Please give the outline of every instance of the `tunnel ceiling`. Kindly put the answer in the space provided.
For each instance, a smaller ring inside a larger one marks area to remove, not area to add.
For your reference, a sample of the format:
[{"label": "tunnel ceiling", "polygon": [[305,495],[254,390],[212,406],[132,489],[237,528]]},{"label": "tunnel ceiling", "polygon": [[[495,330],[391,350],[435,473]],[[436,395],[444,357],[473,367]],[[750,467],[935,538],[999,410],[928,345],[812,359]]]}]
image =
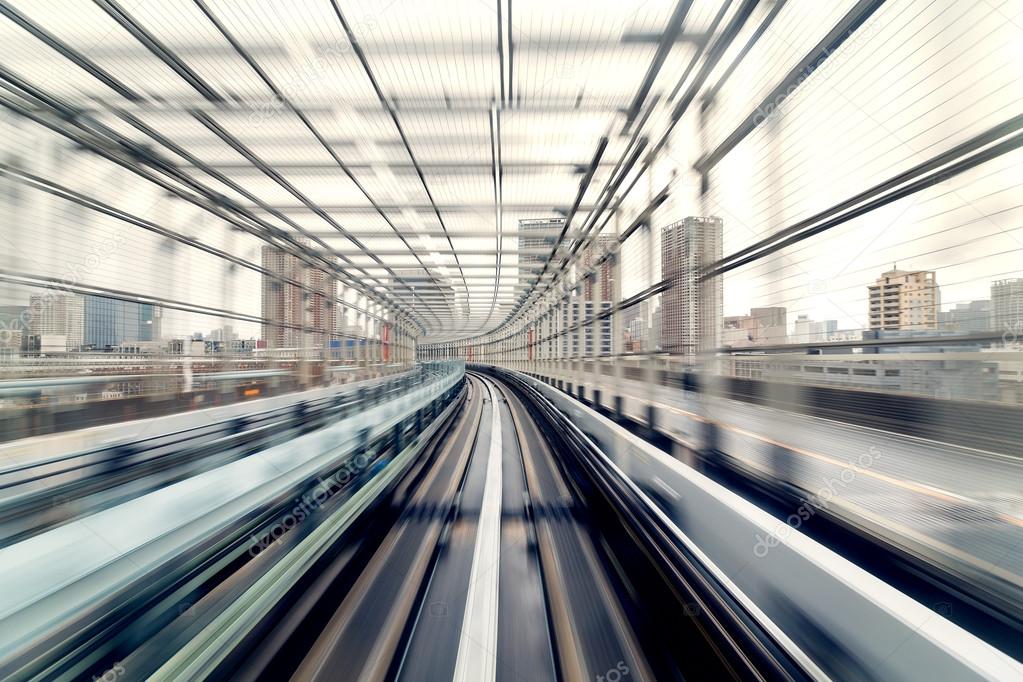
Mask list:
[{"label": "tunnel ceiling", "polygon": [[[7,57],[0,98],[55,130],[85,122],[84,146],[100,153],[141,161],[154,178],[234,216],[268,241],[337,261],[343,283],[368,288],[418,321],[431,341],[467,337],[496,328],[512,314],[541,276],[548,282],[579,237],[599,232],[599,208],[653,107],[670,99],[669,90],[706,47],[700,33],[723,12],[719,3],[601,1],[562,3],[514,0],[496,2],[301,0],[266,2],[230,0],[85,2],[21,0],[0,3],[7,20],[0,29]],[[566,219],[530,233],[541,240],[521,241],[520,220]],[[553,243],[563,236],[551,266]]]}]

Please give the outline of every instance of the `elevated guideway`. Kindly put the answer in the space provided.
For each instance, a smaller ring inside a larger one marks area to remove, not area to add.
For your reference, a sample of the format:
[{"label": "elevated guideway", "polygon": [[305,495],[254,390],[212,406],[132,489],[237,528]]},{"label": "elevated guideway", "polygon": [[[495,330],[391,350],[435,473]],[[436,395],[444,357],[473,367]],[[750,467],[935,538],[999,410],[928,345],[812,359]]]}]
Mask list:
[{"label": "elevated guideway", "polygon": [[[5,676],[73,679],[121,666],[139,678],[332,679],[348,679],[593,679],[614,672],[646,680],[676,677],[758,677],[774,679],[1023,680],[1019,662],[796,530],[758,554],[757,541],[776,531],[773,516],[574,398],[525,374],[473,365],[469,374],[456,362],[426,365],[415,375],[324,397],[277,440],[251,441],[252,450],[144,490],[112,486],[124,498],[12,539],[0,552],[0,576],[9,587],[0,606],[0,670]],[[210,458],[220,451],[217,440],[204,442]]]},{"label": "elevated guideway", "polygon": [[[944,425],[909,423],[904,415],[927,414],[931,406],[919,398],[898,395],[899,406],[889,412],[872,411],[869,395],[851,396],[853,391],[828,390],[834,404],[815,403],[804,387],[747,381],[748,390],[732,388],[725,377],[649,371],[646,381],[619,371],[618,376],[563,370],[531,372],[534,377],[624,424],[700,471],[759,487],[781,511],[779,522],[756,543],[755,551],[765,554],[796,529],[809,530],[819,519],[828,518],[892,556],[886,563],[900,576],[923,572],[934,588],[936,609],[956,610],[967,622],[990,620],[992,636],[1002,643],[1018,642],[1023,630],[1023,508],[1018,507],[1018,491],[1023,489],[1023,459],[1009,446],[996,450],[965,446],[969,431],[959,430],[954,443],[943,437]],[[1011,442],[1023,412],[1008,407],[962,405],[963,412],[976,411],[974,430],[982,431],[988,448]]]}]

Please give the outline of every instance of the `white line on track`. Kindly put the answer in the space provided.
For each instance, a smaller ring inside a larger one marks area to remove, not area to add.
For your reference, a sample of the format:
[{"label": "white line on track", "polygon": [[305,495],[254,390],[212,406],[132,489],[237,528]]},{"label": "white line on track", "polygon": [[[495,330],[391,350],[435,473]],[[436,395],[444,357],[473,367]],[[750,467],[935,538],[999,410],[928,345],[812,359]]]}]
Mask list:
[{"label": "white line on track", "polygon": [[501,525],[502,477],[502,453],[501,415],[498,403],[498,393],[489,382],[485,382],[491,397],[492,425],[483,499],[477,528],[476,541],[454,675],[455,682],[491,682],[496,679],[496,666]]}]

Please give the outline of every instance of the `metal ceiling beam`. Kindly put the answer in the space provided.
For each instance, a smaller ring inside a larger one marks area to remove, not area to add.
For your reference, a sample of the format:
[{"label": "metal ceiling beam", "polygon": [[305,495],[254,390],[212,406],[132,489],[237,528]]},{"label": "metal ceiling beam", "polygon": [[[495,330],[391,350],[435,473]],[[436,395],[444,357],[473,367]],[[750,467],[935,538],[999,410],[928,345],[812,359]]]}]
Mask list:
[{"label": "metal ceiling beam", "polygon": [[[193,0],[193,2],[242,58],[274,94],[293,114],[299,118],[308,130],[321,144],[338,166],[359,189],[370,203],[376,208],[376,202],[365,189],[302,111],[295,107],[257,62],[246,51],[237,39],[207,6],[203,0]],[[382,264],[380,259],[367,250],[358,239],[347,234],[347,230],[319,207],[307,198],[272,168],[268,169],[251,152],[244,154],[244,145],[235,144],[225,139],[228,144],[255,165],[260,165],[267,174],[303,204],[310,206],[319,217],[347,237],[375,261]],[[194,114],[206,127],[223,139],[226,132],[206,114]],[[404,242],[397,229],[390,220],[388,216],[378,209],[381,216]],[[419,261],[419,256],[409,243],[405,242],[411,254]]]},{"label": "metal ceiling beam", "polygon": [[[553,246],[546,248],[500,249],[496,247],[484,248],[474,248],[442,249],[424,248],[420,250],[420,255],[429,255],[433,254],[449,256],[455,255],[464,256],[495,256],[499,254],[516,256],[521,255],[533,257],[548,256],[555,250]],[[381,257],[404,256],[410,255],[407,250],[372,248],[374,254]],[[364,256],[362,252],[335,248],[316,252],[326,254],[343,255],[351,257]],[[453,263],[450,267],[455,267]]]},{"label": "metal ceiling beam", "polygon": [[[251,145],[264,145],[286,147],[316,147],[321,145],[320,141],[308,135],[261,135],[257,130],[246,134],[246,142]],[[462,146],[476,147],[481,144],[489,142],[489,135],[475,136],[467,133],[459,135],[427,134],[416,136],[417,144],[455,147]],[[325,142],[332,147],[353,150],[364,144],[379,147],[403,147],[401,140],[396,138],[370,138],[363,140],[348,138],[325,138]],[[126,106],[122,103],[105,102],[101,108],[80,106],[80,102],[70,98],[66,100],[78,110],[100,116],[116,109],[138,113],[145,113],[146,109],[134,106]],[[213,136],[182,135],[175,138],[179,144],[187,146],[220,146],[221,142]],[[534,136],[509,134],[505,133],[501,136],[504,144],[536,145],[536,140]],[[207,107],[194,107],[189,106],[186,111],[174,111],[170,113],[191,116],[192,111],[212,111],[223,115],[223,110]],[[588,134],[579,134],[580,143],[590,144],[592,137]],[[566,137],[571,136],[572,132],[568,130]],[[484,159],[478,163],[487,163]],[[570,163],[568,160],[559,163]]]},{"label": "metal ceiling beam", "polygon": [[[651,150],[650,157],[655,156],[663,146],[675,126],[695,100],[700,90],[752,14],[760,0],[744,0],[724,29],[707,49],[701,66],[689,84],[685,92],[675,103],[668,126],[657,143]],[[680,79],[673,93],[680,89],[684,81]],[[648,161],[643,167],[650,166]]]},{"label": "metal ceiling beam", "polygon": [[[8,83],[5,88],[36,104],[35,111],[1,98],[0,103],[15,112],[46,127],[162,188],[171,195],[179,197],[214,215],[240,230],[294,254],[309,265],[328,273],[355,288],[370,292],[334,261],[329,261],[306,251],[304,247],[296,242],[293,235],[259,219],[156,156],[149,150],[121,137],[115,132],[81,114],[61,101],[9,73],[0,72],[0,77]],[[51,120],[37,113],[44,111],[55,116],[58,120]],[[172,178],[172,182],[150,171],[150,166],[165,176]],[[180,183],[198,194],[192,194],[174,183]],[[41,102],[48,108],[38,107]]]},{"label": "metal ceiling beam", "polygon": [[[223,138],[225,142],[253,164],[262,168],[265,174],[289,193],[304,204],[307,208],[337,230],[340,235],[348,239],[375,263],[389,271],[389,267],[357,238],[352,235],[339,223],[325,211],[313,202],[309,198],[239,141],[208,115],[197,113],[195,118],[205,126],[219,136]],[[348,256],[332,251],[327,243],[320,240],[314,240],[327,250],[325,255],[335,255],[347,261]],[[365,273],[364,266],[352,265]],[[315,253],[314,249],[307,249]]]},{"label": "metal ceiling beam", "polygon": [[[463,300],[467,297],[489,301],[493,294],[491,291],[479,289],[468,293],[460,289],[454,290],[450,288],[446,289],[428,289],[421,290],[417,285],[416,290],[417,295],[422,294],[427,297],[435,299],[440,298],[454,300]],[[514,290],[502,290],[498,296],[499,301],[513,302]],[[406,297],[411,295],[407,293],[401,294]]]},{"label": "metal ceiling beam", "polygon": [[514,101],[511,90],[513,77],[511,5],[512,0],[497,0],[496,9],[497,31],[497,50],[499,66],[499,81],[500,101],[505,107],[510,102]]},{"label": "metal ceiling beam", "polygon": [[668,55],[682,33],[682,25],[692,5],[692,0],[677,0],[676,5],[661,37],[656,51],[648,67],[646,74],[627,111],[624,132],[628,133],[651,91],[653,85]]},{"label": "metal ceiling beam", "polygon": [[[489,118],[490,129],[492,165],[491,171],[494,195],[494,212],[495,238],[494,249],[496,255],[497,267],[495,285],[487,318],[488,322],[495,312],[497,301],[497,294],[501,278],[502,251],[503,209],[503,166],[501,142],[500,113],[495,104],[491,110]],[[510,49],[511,35],[510,15],[508,18],[509,26],[507,39],[509,52],[508,58],[510,75],[511,61]],[[506,0],[509,14],[511,9],[511,0]],[[498,24],[501,31],[501,17],[499,8]],[[509,74],[508,85],[510,98],[511,79]],[[502,83],[504,78],[504,69],[502,65],[501,73]]]},{"label": "metal ceiling beam", "polygon": [[[659,42],[661,33],[629,32],[623,34],[619,40],[566,37],[555,39],[546,34],[532,38],[518,31],[519,40],[515,41],[514,50],[520,52],[538,51],[547,54],[555,52],[582,52],[591,53],[598,50],[620,51],[622,44],[640,45]],[[411,40],[399,42],[388,40],[364,40],[360,42],[367,54],[410,55],[481,55],[492,56],[492,50],[480,41],[441,40]],[[175,51],[182,56],[205,58],[230,58],[238,56],[230,48],[219,43],[175,42]],[[99,44],[89,49],[91,58],[109,60],[133,60],[150,56],[149,51],[133,46],[110,44]],[[290,58],[296,51],[291,43],[263,42],[251,45],[248,51],[257,58]],[[339,58],[337,42],[315,41],[306,43],[316,56]],[[683,32],[678,39],[679,43],[701,43],[707,38],[703,32]]]},{"label": "metal ceiling beam", "polygon": [[754,31],[748,36],[744,45],[735,55],[729,64],[712,85],[702,94],[701,99],[705,102],[713,103],[716,99],[718,93],[753,47],[766,32],[786,4],[788,0],[775,0],[774,4]]},{"label": "metal ceiling beam", "polygon": [[114,0],[92,0],[99,7],[141,43],[155,56],[168,66],[184,81],[201,95],[205,99],[218,105],[225,101],[223,96],[194,71],[171,50],[138,22]]},{"label": "metal ceiling beam", "polygon": [[[446,231],[447,227],[427,182],[424,174],[420,167],[404,130],[392,105],[381,88],[374,74],[369,62],[347,20],[336,0],[330,0],[336,15],[354,51],[382,106],[387,112],[404,144],[409,158],[415,167],[425,192],[436,217],[442,229]],[[449,245],[454,248],[451,238],[447,237]],[[458,259],[456,255],[456,264]],[[464,271],[462,275],[464,279]]]},{"label": "metal ceiling beam", "polygon": [[[419,282],[414,280],[402,279],[401,281],[417,288],[417,292],[420,288],[431,289],[441,291],[455,292],[461,295],[465,296],[465,291],[460,288],[455,289],[453,284],[438,284]],[[490,288],[493,278],[491,277],[482,278],[470,275],[466,276],[470,283],[470,291],[477,293],[481,292],[481,287]],[[526,283],[520,283],[518,284],[501,284],[502,290],[509,289],[518,289],[530,286]],[[384,283],[389,283],[395,280],[386,279]],[[403,291],[398,293],[405,295]],[[478,281],[484,279],[488,281]],[[489,295],[489,291],[485,292]]]},{"label": "metal ceiling beam", "polygon": [[[559,228],[546,228],[535,230],[526,230],[506,229],[502,231],[502,238],[507,239],[524,237],[533,238],[555,238],[560,232]],[[453,238],[468,239],[472,238],[481,239],[492,239],[496,233],[492,231],[466,230],[448,230],[447,233]],[[396,236],[389,232],[373,231],[364,231],[349,229],[350,233],[362,239],[386,239]],[[424,230],[418,231],[408,228],[403,231],[403,235],[410,238],[415,237],[443,237],[445,233],[438,230]],[[337,232],[318,232],[310,231],[309,234],[325,239],[336,239],[342,237]],[[581,232],[572,231],[565,235],[568,240],[577,239],[583,236]]]},{"label": "metal ceiling beam", "polygon": [[[535,213],[537,218],[550,216],[555,213],[565,217],[572,208],[568,206],[553,206],[549,204],[504,204],[505,213],[512,212]],[[461,204],[437,204],[435,209],[443,212],[462,212],[489,213],[494,206],[489,203],[465,203]],[[320,204],[319,208],[328,212],[377,212],[374,207],[354,204]],[[385,211],[399,211],[406,209],[418,212],[432,213],[435,208],[433,204],[379,204],[380,208]],[[303,213],[312,211],[309,207],[303,205],[269,204],[273,209],[288,213]],[[594,205],[580,205],[574,209],[576,213],[584,213],[594,210]],[[246,206],[255,211],[263,210],[256,206]]]},{"label": "metal ceiling beam", "polygon": [[[430,265],[426,266],[419,266],[415,264],[404,264],[395,266],[398,270],[424,270],[428,269],[433,270],[444,268],[451,270],[457,269],[455,265],[451,264]],[[538,265],[517,264],[501,266],[503,269],[511,271],[518,270],[538,271],[542,268]],[[461,266],[466,269],[476,269],[495,270],[495,264],[478,264],[468,263]],[[461,283],[461,277],[457,275],[445,275],[442,273],[434,273],[442,277],[449,277],[456,276]],[[371,268],[379,266],[366,265],[365,267]]]},{"label": "metal ceiling beam", "polygon": [[115,92],[131,102],[144,102],[142,95],[114,78],[93,61],[73,48],[68,44],[30,20],[11,6],[5,1],[0,0],[0,13],[4,16],[70,61],[81,68]]},{"label": "metal ceiling beam", "polygon": [[[223,183],[251,201],[256,201],[258,205],[266,207],[265,203],[229,178],[225,177],[216,170],[207,166],[180,146],[129,113],[118,111],[117,113],[120,118],[172,152],[191,162],[195,168],[199,169]],[[304,230],[296,223],[285,215],[277,211],[270,210],[271,214],[286,224],[294,228],[298,234],[308,238],[317,239],[311,232]],[[342,282],[350,286],[349,280],[341,279]],[[337,232],[332,232],[331,235],[335,237],[339,236]]]},{"label": "metal ceiling beam", "polygon": [[[492,166],[491,162],[451,161],[420,162],[420,167],[433,173],[447,172],[461,174],[491,172]],[[527,171],[547,169],[559,170],[571,173],[584,173],[587,167],[587,162],[514,161],[503,163],[503,170],[523,170]],[[398,163],[386,161],[364,161],[345,164],[350,170],[374,170],[380,167],[385,167],[395,173],[410,173],[415,171],[415,166],[410,163]],[[274,163],[274,167],[283,171],[330,171],[335,174],[339,169],[335,163],[309,161]],[[243,173],[258,173],[258,169],[249,164],[234,162],[213,162],[205,165],[235,174]],[[613,164],[603,163],[599,167],[610,168]],[[190,165],[182,165],[187,169]]]},{"label": "metal ceiling beam", "polygon": [[812,48],[801,59],[777,84],[773,90],[756,106],[752,107],[749,115],[713,150],[696,161],[694,166],[699,173],[706,173],[714,166],[764,120],[763,112],[775,109],[807,78],[822,64],[883,4],[885,0],[859,0],[826,35]]},{"label": "metal ceiling beam", "polygon": [[[621,195],[608,215],[608,220],[641,176],[648,171],[653,158],[664,143],[672,129],[695,98],[696,94],[758,4],[759,0],[744,0],[729,22],[725,30],[708,46],[702,46],[692,58],[688,67],[680,77],[672,97],[688,78],[689,73],[702,58],[702,63],[685,94],[676,102],[668,128],[646,157],[632,182]],[[621,173],[609,178],[595,211],[591,212],[584,227],[584,231],[589,232],[593,230],[601,213],[607,211],[614,194],[636,163],[647,144],[647,138],[636,139],[647,119],[652,106],[633,133],[633,139],[626,149]],[[588,240],[584,238],[575,244],[569,257],[562,259],[556,275],[538,294],[544,293],[552,288],[566,271],[566,267]],[[720,9],[711,25],[715,28],[723,18],[729,3],[725,3]],[[656,56],[647,75],[656,77],[663,63],[652,69],[657,61]],[[679,0],[675,13],[680,11],[686,0]],[[642,85],[636,100],[642,107],[643,100],[638,96],[644,91]],[[672,24],[665,29],[665,37],[670,37]],[[531,297],[528,293],[523,302],[523,308]],[[626,122],[625,131],[629,130],[631,119]]]},{"label": "metal ceiling beam", "polygon": [[[664,37],[664,33],[642,32],[628,32],[621,35],[621,43],[630,44],[657,44],[661,43]],[[674,37],[674,44],[692,44],[698,46],[704,45],[711,37],[711,33],[700,31],[694,32],[680,31]]]},{"label": "metal ceiling beam", "polygon": [[[194,110],[246,116],[267,111],[266,100],[251,99],[231,94],[219,104],[192,97],[176,97],[171,99],[157,95],[135,93],[132,108],[144,113],[163,114],[185,113]],[[625,114],[626,107],[607,103],[606,98],[590,100],[585,97],[561,98],[546,98],[542,100],[521,99],[517,103],[499,106],[501,110],[512,115],[546,114],[615,115]],[[490,108],[488,97],[482,96],[473,98],[433,99],[427,96],[408,101],[391,97],[391,104],[400,112],[429,114],[458,113],[487,113]],[[362,101],[341,103],[337,101],[310,97],[297,97],[292,101],[306,113],[331,113],[350,110],[365,116],[383,116],[379,106]],[[109,99],[93,96],[79,97],[70,100],[77,106],[90,113],[98,113],[112,103]],[[22,66],[27,60],[13,59],[10,63],[12,69]]]},{"label": "metal ceiling beam", "polygon": [[[460,289],[455,290],[453,287],[432,287],[415,284],[416,291],[417,295],[421,294],[427,296],[431,296],[435,297],[440,296],[452,298],[462,298],[467,295],[465,291]],[[515,290],[525,287],[525,283],[520,285],[502,285],[498,298],[512,297]],[[481,289],[471,290],[468,295],[472,297],[483,297],[489,299],[492,295],[492,291]],[[410,294],[403,292],[399,295],[406,298]]]},{"label": "metal ceiling beam", "polygon": [[[294,286],[313,294],[319,294],[323,292],[301,281],[289,278],[191,237],[187,237],[154,223],[49,180],[0,163],[0,175],[28,186],[155,234],[220,258],[235,265],[251,270],[276,281]],[[346,303],[339,298],[335,298],[335,302],[349,309],[368,314],[374,317],[378,316],[350,303]]]}]

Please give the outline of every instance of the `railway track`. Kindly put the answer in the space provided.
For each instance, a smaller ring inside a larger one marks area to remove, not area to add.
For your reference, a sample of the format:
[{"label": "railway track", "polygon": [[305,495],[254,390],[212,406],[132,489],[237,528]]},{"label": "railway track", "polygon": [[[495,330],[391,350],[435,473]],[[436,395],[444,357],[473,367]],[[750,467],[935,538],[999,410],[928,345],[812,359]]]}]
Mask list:
[{"label": "railway track", "polygon": [[[547,430],[535,424],[540,413],[518,389],[490,376],[469,373],[465,406],[413,485],[400,486],[393,497],[400,509],[392,525],[381,530],[357,571],[350,562],[347,583],[328,605],[319,590],[295,605],[306,621],[287,638],[275,640],[273,661],[243,668],[243,678],[398,680],[508,680],[669,679],[695,674],[714,675],[724,679],[743,677],[743,662],[729,659],[702,621],[715,616],[684,600],[662,576],[624,517],[613,519],[573,459],[553,447]],[[651,607],[650,597],[662,599],[662,606]]]}]

